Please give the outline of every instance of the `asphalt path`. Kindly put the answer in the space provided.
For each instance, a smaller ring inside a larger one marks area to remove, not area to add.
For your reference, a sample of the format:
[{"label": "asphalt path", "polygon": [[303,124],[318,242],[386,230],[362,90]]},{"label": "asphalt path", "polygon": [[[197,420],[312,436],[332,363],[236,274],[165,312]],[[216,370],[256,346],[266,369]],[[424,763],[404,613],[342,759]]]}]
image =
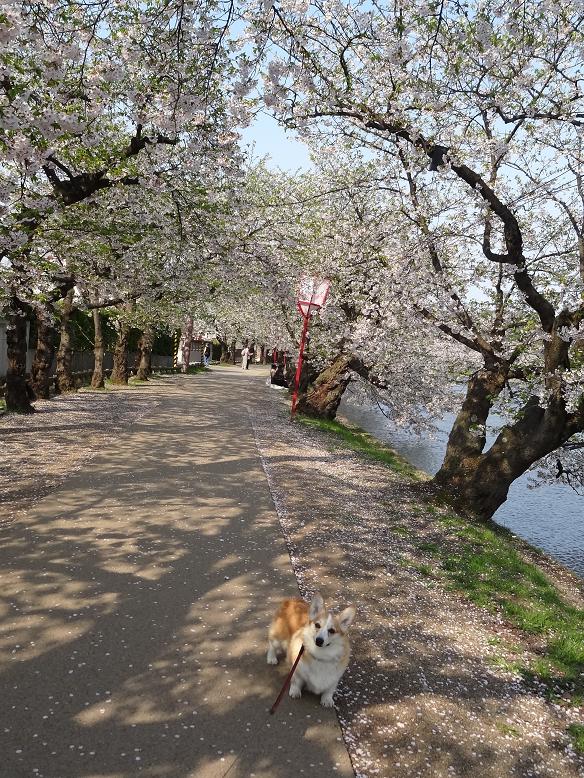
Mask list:
[{"label": "asphalt path", "polygon": [[[160,400],[153,413],[137,422],[26,513],[0,530],[0,777],[5,778],[122,778],[138,775],[154,778],[212,778],[216,776],[274,778],[303,775],[350,776],[354,775],[334,711],[322,709],[313,695],[296,701],[285,698],[274,717],[267,713],[285,676],[284,668],[265,664],[266,628],[279,599],[299,592],[249,421],[267,391],[257,369],[217,368],[207,374],[162,380],[137,391]],[[82,429],[70,445],[84,445]]]}]

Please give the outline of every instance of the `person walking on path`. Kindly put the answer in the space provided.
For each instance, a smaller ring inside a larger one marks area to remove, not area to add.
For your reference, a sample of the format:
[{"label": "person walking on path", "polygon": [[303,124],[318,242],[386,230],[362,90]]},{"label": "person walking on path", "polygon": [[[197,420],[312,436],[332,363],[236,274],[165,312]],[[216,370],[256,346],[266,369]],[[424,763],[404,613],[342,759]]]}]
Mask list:
[{"label": "person walking on path", "polygon": [[242,362],[242,369],[248,369],[249,349],[247,345],[245,345],[241,352]]},{"label": "person walking on path", "polygon": [[208,368],[210,360],[211,354],[211,348],[209,343],[206,343],[203,354],[204,366]]}]

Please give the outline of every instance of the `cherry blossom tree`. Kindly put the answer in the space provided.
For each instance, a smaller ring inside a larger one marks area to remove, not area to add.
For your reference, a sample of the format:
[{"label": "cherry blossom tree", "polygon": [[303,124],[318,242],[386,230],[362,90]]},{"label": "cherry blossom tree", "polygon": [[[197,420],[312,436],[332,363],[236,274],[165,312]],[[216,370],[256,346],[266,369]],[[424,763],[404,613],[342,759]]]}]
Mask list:
[{"label": "cherry blossom tree", "polygon": [[[306,137],[366,150],[403,200],[402,217],[415,228],[418,244],[404,280],[404,292],[412,301],[412,311],[469,352],[469,366],[474,364],[463,403],[452,430],[444,463],[433,482],[459,505],[488,518],[505,499],[511,482],[536,462],[578,442],[584,426],[581,342],[582,305],[582,131],[584,116],[582,65],[584,16],[579,2],[491,1],[471,4],[403,2],[388,7],[364,3],[274,3],[248,12],[260,46],[270,50],[265,76],[265,100],[276,116]],[[486,426],[492,410],[510,396],[508,421],[491,448],[486,450]]]},{"label": "cherry blossom tree", "polygon": [[[50,327],[55,310],[82,303],[89,308],[118,300],[120,329],[165,305],[165,321],[211,321],[224,338],[297,339],[298,322],[290,315],[298,275],[308,272],[332,277],[334,293],[310,344],[314,384],[305,397],[305,409],[332,415],[352,372],[383,393],[397,419],[412,421],[420,402],[436,413],[451,395],[447,384],[465,375],[466,394],[452,430],[444,463],[433,482],[459,505],[488,518],[504,500],[512,480],[537,463],[570,482],[577,483],[584,419],[582,337],[584,269],[584,240],[582,59],[584,14],[577,0],[487,0],[465,4],[408,0],[390,6],[326,1],[242,4],[247,27],[236,41],[230,30],[240,11],[231,3],[208,0],[202,3],[122,0],[57,4],[5,2],[0,16],[0,298],[9,321],[8,407],[29,412],[24,361],[26,318],[34,313]],[[318,172],[294,178],[250,170],[243,182],[235,128],[246,122],[262,58],[264,102],[282,122],[294,127],[318,151]],[[508,421],[488,451],[485,432],[492,412],[505,412]],[[66,257],[58,248],[77,245]]]},{"label": "cherry blossom tree", "polygon": [[313,324],[303,389],[312,381],[315,385],[300,397],[303,412],[334,416],[346,385],[358,373],[399,420],[420,426],[418,410],[422,402],[427,407],[425,421],[451,407],[451,382],[457,349],[448,346],[448,338],[424,322],[404,328],[400,273],[412,245],[417,246],[417,237],[404,231],[397,213],[401,205],[395,194],[383,188],[373,165],[335,152],[329,159],[323,149],[315,170],[301,175],[279,173],[259,165],[250,170],[230,218],[232,229],[223,234],[228,239],[218,265],[209,264],[209,293],[196,310],[196,318],[219,331],[225,346],[234,339],[274,345],[295,354],[302,324],[295,303],[298,282],[303,274],[330,278],[333,284],[329,304]]},{"label": "cherry blossom tree", "polygon": [[131,204],[136,188],[158,189],[171,186],[177,177],[198,179],[212,166],[215,175],[228,175],[238,158],[232,126],[243,118],[241,103],[230,102],[236,85],[241,92],[240,66],[246,57],[238,53],[228,31],[235,15],[231,2],[163,2],[102,0],[96,3],[4,2],[0,15],[0,264],[4,305],[8,320],[9,373],[7,379],[7,407],[30,413],[24,373],[25,318],[43,297],[67,294],[61,278],[55,278],[34,257],[39,230],[47,219],[79,203],[92,204],[113,191]]}]

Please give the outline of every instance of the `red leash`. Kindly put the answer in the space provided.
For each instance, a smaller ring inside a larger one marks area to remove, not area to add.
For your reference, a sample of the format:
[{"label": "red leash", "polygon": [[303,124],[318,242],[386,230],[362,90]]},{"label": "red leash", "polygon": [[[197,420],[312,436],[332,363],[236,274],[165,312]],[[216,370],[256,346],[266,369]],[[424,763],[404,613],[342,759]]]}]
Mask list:
[{"label": "red leash", "polygon": [[288,674],[277,698],[271,708],[269,712],[273,715],[283,696],[291,680],[293,674],[297,666],[304,651],[304,645],[302,644],[301,648],[295,661]]}]

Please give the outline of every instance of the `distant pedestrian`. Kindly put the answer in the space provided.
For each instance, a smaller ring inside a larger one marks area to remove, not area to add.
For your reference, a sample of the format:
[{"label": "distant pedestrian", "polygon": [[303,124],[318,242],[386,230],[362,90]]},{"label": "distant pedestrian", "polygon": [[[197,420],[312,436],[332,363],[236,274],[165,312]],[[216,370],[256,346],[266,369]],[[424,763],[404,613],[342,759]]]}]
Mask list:
[{"label": "distant pedestrian", "polygon": [[249,349],[247,345],[245,345],[241,352],[242,362],[242,369],[248,369]]},{"label": "distant pedestrian", "polygon": [[203,358],[205,367],[208,367],[209,365],[211,354],[211,348],[209,343],[208,342],[205,346],[203,354]]}]

